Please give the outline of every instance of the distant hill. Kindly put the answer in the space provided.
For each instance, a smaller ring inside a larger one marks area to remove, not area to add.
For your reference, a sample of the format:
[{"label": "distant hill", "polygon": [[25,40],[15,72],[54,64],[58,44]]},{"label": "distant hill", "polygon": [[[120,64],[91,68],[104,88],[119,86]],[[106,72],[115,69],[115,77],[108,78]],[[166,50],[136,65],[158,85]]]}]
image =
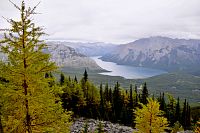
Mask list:
[{"label": "distant hill", "polygon": [[53,42],[57,44],[62,44],[73,48],[78,52],[85,55],[90,56],[102,56],[111,52],[116,46],[117,45],[112,44],[99,42],[93,43],[88,43],[78,42],[74,42],[58,41],[51,41],[49,42]]},{"label": "distant hill", "polygon": [[200,40],[196,40],[190,39],[191,40],[179,39],[174,39],[165,37],[161,37],[157,37],[143,38],[127,44],[117,46],[112,52],[105,55],[101,58],[102,60],[107,61],[111,61],[120,64],[122,64],[134,66],[141,66],[145,67],[156,68],[169,71],[188,71],[192,73],[195,73],[200,71]]}]

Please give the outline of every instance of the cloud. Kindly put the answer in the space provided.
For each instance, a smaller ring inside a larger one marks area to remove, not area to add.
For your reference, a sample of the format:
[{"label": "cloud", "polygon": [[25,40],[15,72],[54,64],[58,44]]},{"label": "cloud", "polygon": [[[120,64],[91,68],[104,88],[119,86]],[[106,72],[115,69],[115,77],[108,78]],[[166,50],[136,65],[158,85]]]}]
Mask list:
[{"label": "cloud", "polygon": [[[35,21],[46,28],[46,32],[50,34],[49,38],[58,38],[79,40],[90,41],[100,41],[118,43],[122,43],[132,41],[139,38],[157,35],[161,35],[165,36],[183,38],[200,38],[200,7],[199,9],[200,1],[198,0],[59,0],[55,1],[51,0],[41,0],[41,3],[37,10],[43,13],[35,17]],[[12,6],[7,0],[1,0],[0,9],[0,15],[17,18],[16,11]],[[36,5],[39,0],[31,1],[26,0],[30,6]],[[0,20],[1,26],[7,26],[3,20]],[[14,2],[21,3],[17,0],[12,0]]]}]

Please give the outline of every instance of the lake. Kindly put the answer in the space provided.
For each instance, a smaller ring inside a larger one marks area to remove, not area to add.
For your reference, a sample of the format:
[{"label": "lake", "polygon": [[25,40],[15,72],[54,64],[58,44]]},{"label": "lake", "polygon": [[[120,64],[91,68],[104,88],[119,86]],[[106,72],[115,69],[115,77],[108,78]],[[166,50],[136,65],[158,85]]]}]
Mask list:
[{"label": "lake", "polygon": [[103,61],[100,59],[99,60],[100,56],[96,56],[94,57],[90,57],[94,60],[95,60],[98,65],[102,68],[110,72],[103,72],[98,74],[106,75],[115,76],[119,76],[123,77],[127,79],[141,79],[150,77],[158,75],[165,73],[168,73],[166,72],[161,70],[153,69],[142,67],[136,67],[124,65],[119,65],[115,63],[111,62],[107,62]]}]

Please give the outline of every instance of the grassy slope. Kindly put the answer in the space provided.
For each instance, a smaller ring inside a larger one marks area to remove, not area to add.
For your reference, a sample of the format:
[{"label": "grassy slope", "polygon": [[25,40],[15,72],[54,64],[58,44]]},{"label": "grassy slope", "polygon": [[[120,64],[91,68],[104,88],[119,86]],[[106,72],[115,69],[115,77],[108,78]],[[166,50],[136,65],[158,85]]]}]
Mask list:
[{"label": "grassy slope", "polygon": [[182,73],[167,73],[169,74],[165,74],[141,80],[138,80],[140,83],[145,81],[149,87],[151,91],[152,92],[157,94],[160,92],[167,92],[171,94],[176,97],[180,97],[181,100],[185,99],[185,98],[189,100],[189,102],[194,104],[196,105],[200,105],[200,77]]}]

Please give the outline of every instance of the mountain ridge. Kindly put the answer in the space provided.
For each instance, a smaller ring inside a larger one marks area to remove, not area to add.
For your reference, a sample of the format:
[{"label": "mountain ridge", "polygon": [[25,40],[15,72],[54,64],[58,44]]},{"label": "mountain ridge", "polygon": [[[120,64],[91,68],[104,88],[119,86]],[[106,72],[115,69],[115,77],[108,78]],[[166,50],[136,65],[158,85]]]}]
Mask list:
[{"label": "mountain ridge", "polygon": [[102,68],[96,64],[96,62],[90,58],[83,54],[76,52],[76,50],[75,49],[68,46],[66,46],[63,44],[52,43],[48,43],[48,48],[44,50],[46,51],[44,52],[51,54],[51,61],[56,63],[58,66],[63,67],[80,68],[86,68],[92,70],[102,70]]},{"label": "mountain ridge", "polygon": [[114,63],[133,66],[141,66],[145,67],[156,68],[169,71],[180,71],[189,70],[190,68],[191,67],[197,69],[198,72],[200,70],[197,68],[200,63],[200,40],[194,39],[188,39],[190,40],[182,39],[174,39],[166,37],[152,37],[148,38],[144,38],[125,44],[117,46],[113,51],[115,51],[101,57],[102,60],[107,61],[116,62]]},{"label": "mountain ridge", "polygon": [[52,43],[60,44],[74,48],[76,51],[80,53],[90,57],[91,56],[102,56],[112,51],[115,46],[116,48],[116,45],[110,43],[96,42],[87,42],[89,43],[83,42],[75,42],[59,41],[48,41]]}]

